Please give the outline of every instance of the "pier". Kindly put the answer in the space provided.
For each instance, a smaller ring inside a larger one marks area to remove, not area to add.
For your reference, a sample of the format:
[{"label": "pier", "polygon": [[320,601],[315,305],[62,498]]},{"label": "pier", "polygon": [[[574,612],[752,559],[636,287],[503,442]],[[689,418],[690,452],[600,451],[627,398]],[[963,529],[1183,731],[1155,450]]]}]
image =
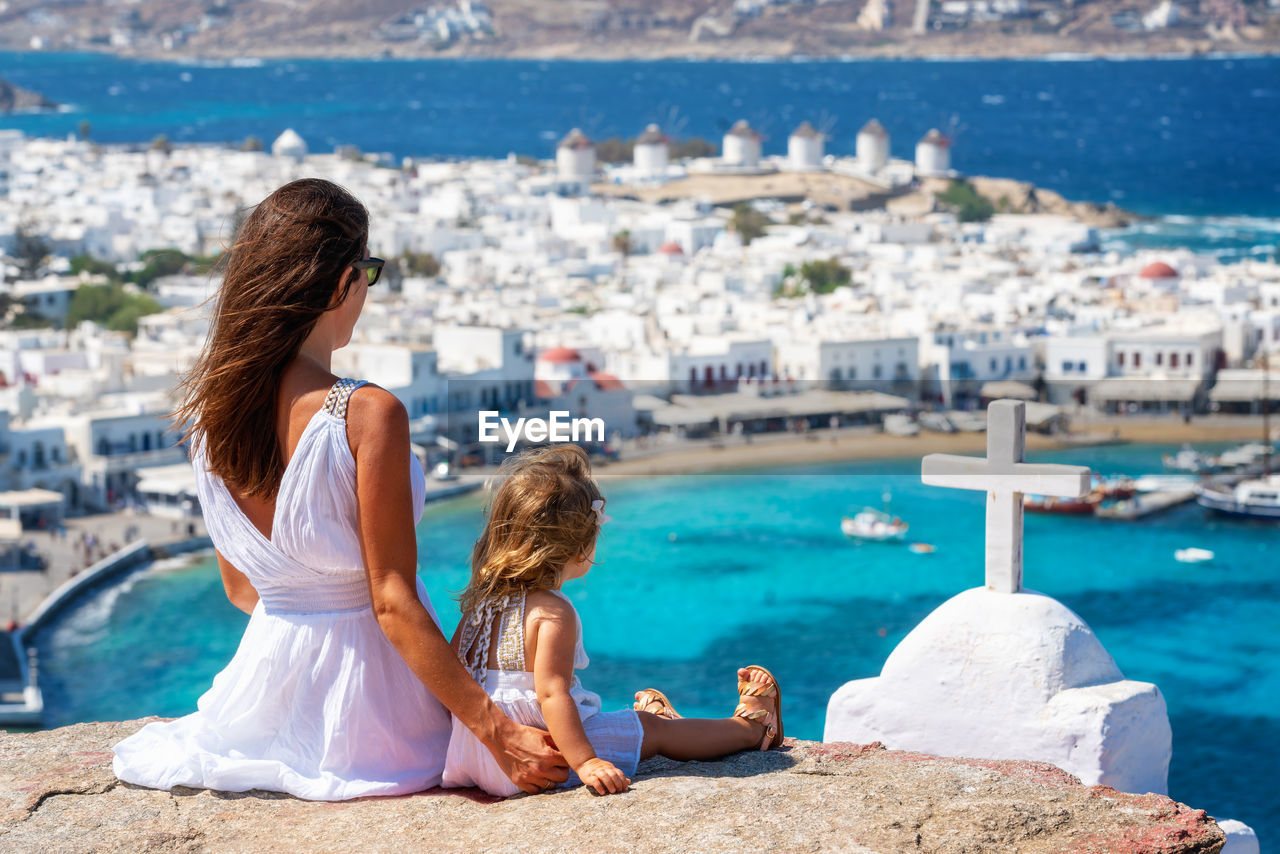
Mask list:
[{"label": "pier", "polygon": [[1099,506],[1095,511],[1094,515],[1099,518],[1125,521],[1138,519],[1168,510],[1194,500],[1196,493],[1194,488],[1167,489],[1146,493],[1108,505]]}]

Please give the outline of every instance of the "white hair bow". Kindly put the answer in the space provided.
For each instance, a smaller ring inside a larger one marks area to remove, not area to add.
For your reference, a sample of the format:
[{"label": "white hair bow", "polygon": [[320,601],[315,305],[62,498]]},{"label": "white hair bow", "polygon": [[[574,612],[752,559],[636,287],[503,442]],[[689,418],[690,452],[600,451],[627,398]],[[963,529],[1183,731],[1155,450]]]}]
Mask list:
[{"label": "white hair bow", "polygon": [[595,512],[599,525],[602,526],[613,518],[604,512],[603,513],[604,499],[594,499],[591,504],[591,510]]}]

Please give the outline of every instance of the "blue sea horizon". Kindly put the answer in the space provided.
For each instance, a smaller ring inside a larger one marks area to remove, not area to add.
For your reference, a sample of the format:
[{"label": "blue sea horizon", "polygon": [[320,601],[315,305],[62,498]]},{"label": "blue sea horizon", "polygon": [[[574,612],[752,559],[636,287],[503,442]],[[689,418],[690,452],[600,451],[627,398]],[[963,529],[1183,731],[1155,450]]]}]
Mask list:
[{"label": "blue sea horizon", "polygon": [[[271,59],[219,63],[124,59],[110,55],[0,52],[0,76],[65,104],[61,112],[0,115],[0,126],[43,137],[66,137],[88,121],[94,141],[142,144],[163,133],[176,143],[238,144],[250,135],[269,142],[290,126],[317,152],[348,144],[398,158],[504,157],[510,152],[549,159],[559,138],[576,125],[594,139],[635,136],[651,121],[678,138],[702,136],[714,142],[740,117],[762,131],[765,154],[783,153],[790,130],[807,119],[829,134],[827,153],[851,156],[857,129],[874,116],[890,131],[892,155],[911,159],[916,141],[934,126],[954,136],[953,165],[963,173],[1024,180],[1080,201],[1109,202],[1155,220],[1105,237],[1109,249],[1188,247],[1230,261],[1273,256],[1280,240],[1280,164],[1270,143],[1280,131],[1280,57],[1222,55],[1217,57],[1097,59],[1059,56],[1040,59],[817,59],[778,62],[669,60],[601,61],[490,59]],[[1166,222],[1163,217],[1192,218],[1193,224]]]},{"label": "blue sea horizon", "polygon": [[[783,682],[788,735],[820,741],[828,697],[846,680],[876,675],[891,651],[926,615],[951,596],[983,583],[982,495],[921,485],[918,459],[789,467],[785,473],[751,472],[602,481],[614,518],[599,545],[599,567],[565,589],[581,612],[591,665],[582,675],[585,686],[601,694],[606,708],[626,707],[639,688],[660,687],[685,715],[721,716],[733,708],[736,666],[762,662]],[[1168,704],[1175,739],[1169,791],[1176,800],[1252,825],[1262,839],[1280,838],[1280,807],[1271,796],[1270,770],[1280,758],[1280,675],[1275,668],[1280,642],[1272,628],[1280,621],[1280,563],[1273,559],[1276,528],[1211,517],[1194,504],[1135,523],[1109,523],[1091,518],[1028,516],[1026,523],[1026,586],[1057,598],[1087,621],[1128,678],[1158,684]],[[37,637],[50,726],[89,720],[185,715],[234,651],[247,618],[227,603],[212,560],[184,570],[147,572],[77,604]],[[429,507],[418,531],[421,574],[448,634],[458,621],[451,595],[465,586],[470,546],[482,525],[481,500],[475,496]],[[839,532],[840,515],[863,505],[879,506],[888,490],[894,513],[911,522],[910,538],[937,546],[934,555],[915,555],[899,545],[849,543]],[[1039,459],[1090,465],[1101,473],[1159,472],[1162,446],[1123,446],[1034,455]],[[1172,552],[1190,546],[1212,549],[1217,559],[1207,566],[1177,563]]]}]

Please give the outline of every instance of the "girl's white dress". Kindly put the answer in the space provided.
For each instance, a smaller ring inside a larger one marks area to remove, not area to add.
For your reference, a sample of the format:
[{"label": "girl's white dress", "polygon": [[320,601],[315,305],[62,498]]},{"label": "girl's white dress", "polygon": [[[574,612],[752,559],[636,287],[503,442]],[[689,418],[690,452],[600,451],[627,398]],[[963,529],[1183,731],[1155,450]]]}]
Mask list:
[{"label": "girl's white dress", "polygon": [[[523,591],[501,599],[484,602],[472,612],[463,615],[463,632],[460,645],[463,661],[494,702],[513,722],[548,730],[537,699],[533,673],[526,670],[524,655],[525,595]],[[570,691],[582,719],[584,730],[597,756],[614,764],[628,777],[634,776],[640,757],[644,733],[636,712],[631,710],[603,713],[599,695],[585,690],[575,674]],[[508,797],[521,791],[502,772],[494,757],[469,729],[454,718],[442,785],[446,787],[476,786],[493,795]],[[577,631],[574,670],[583,670],[590,664],[582,642],[581,622],[574,608]],[[486,668],[495,618],[502,620],[497,657],[498,669]],[[582,784],[575,772],[562,787]],[[571,605],[563,593],[552,591]]]},{"label": "girl's white dress", "polygon": [[[197,704],[197,712],[173,721],[151,723],[115,746],[114,772],[123,781],[160,789],[182,786],[231,791],[274,790],[313,800],[341,800],[363,796],[406,794],[439,785],[450,733],[450,715],[412,672],[384,634],[374,616],[357,533],[355,466],[348,442],[345,418],[347,398],[363,382],[340,380],[305,429],[280,483],[271,538],[264,537],[240,510],[220,478],[206,470],[200,448],[192,449],[198,492],[209,534],[220,553],[249,578],[260,597],[235,655]],[[416,518],[421,518],[426,480],[415,458],[409,472]],[[419,581],[418,595],[435,620],[434,612]]]}]

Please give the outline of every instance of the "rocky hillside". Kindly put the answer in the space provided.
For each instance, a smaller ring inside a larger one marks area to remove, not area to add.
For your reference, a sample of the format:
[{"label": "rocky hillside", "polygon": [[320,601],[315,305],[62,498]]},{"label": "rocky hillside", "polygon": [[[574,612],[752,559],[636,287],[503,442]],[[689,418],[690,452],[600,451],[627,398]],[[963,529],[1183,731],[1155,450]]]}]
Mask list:
[{"label": "rocky hillside", "polygon": [[8,0],[0,5],[0,48],[98,49],[130,54],[222,57],[295,55],[396,56],[459,55],[626,58],[671,56],[816,55],[1031,55],[1063,51],[1089,53],[1193,53],[1214,50],[1280,52],[1280,9],[1265,0],[955,0],[533,0],[371,0],[359,3],[321,0],[167,0],[123,4],[114,0]]},{"label": "rocky hillside", "polygon": [[17,111],[42,110],[55,109],[58,105],[54,102],[35,92],[18,87],[0,78],[0,115]]},{"label": "rocky hillside", "polygon": [[0,850],[16,852],[375,851],[695,851],[988,852],[1114,852],[1183,854],[1220,852],[1225,836],[1210,817],[1164,797],[1127,795],[1105,787],[1086,787],[1055,767],[1038,763],[946,759],[867,746],[789,741],[782,750],[739,754],[719,762],[681,764],[663,760],[645,762],[628,793],[598,798],[582,788],[497,802],[472,790],[331,804],[302,801],[274,793],[229,794],[187,790],[161,792],[120,784],[111,773],[110,745],[139,728],[136,722],[87,724],[32,734],[0,735]]}]

